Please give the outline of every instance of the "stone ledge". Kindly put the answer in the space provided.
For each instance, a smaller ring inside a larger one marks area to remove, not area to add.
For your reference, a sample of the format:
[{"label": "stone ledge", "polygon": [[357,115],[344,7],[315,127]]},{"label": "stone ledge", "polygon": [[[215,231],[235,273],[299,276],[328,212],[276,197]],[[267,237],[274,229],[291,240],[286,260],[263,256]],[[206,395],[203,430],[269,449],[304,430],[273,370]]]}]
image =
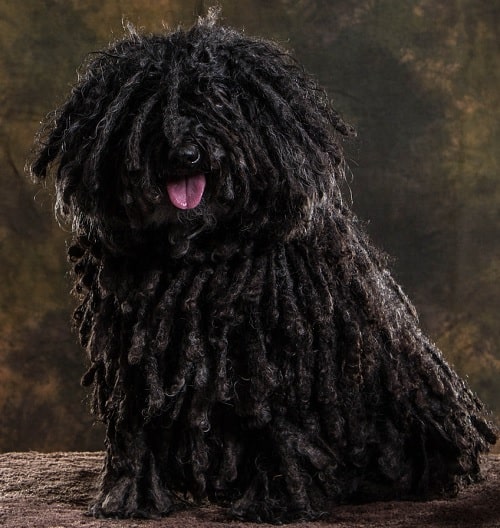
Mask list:
[{"label": "stone ledge", "polygon": [[[43,454],[34,452],[0,454],[0,526],[11,528],[116,528],[178,528],[221,528],[226,525],[235,528],[244,528],[270,526],[230,521],[226,518],[223,510],[213,506],[203,507],[176,513],[160,520],[97,520],[84,516],[86,507],[95,493],[95,485],[104,454],[97,452],[87,453],[81,452]],[[464,490],[454,500],[438,500],[426,502],[389,502],[337,507],[328,518],[323,521],[297,524],[299,528],[445,528],[500,528],[500,455],[490,455],[485,461],[485,480]]]}]

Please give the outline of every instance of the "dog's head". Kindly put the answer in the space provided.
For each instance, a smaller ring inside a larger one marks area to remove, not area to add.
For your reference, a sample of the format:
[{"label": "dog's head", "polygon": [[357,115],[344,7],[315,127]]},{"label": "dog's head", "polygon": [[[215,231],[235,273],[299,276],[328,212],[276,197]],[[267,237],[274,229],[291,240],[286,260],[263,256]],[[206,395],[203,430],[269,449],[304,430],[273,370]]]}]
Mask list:
[{"label": "dog's head", "polygon": [[139,245],[145,233],[155,233],[187,251],[188,241],[207,233],[233,238],[255,236],[289,237],[306,229],[317,209],[327,207],[339,197],[335,180],[342,172],[342,155],[338,137],[352,133],[330,106],[324,93],[287,53],[273,43],[245,36],[234,30],[218,26],[210,15],[188,30],[179,30],[163,35],[140,35],[131,29],[127,38],[94,55],[83,68],[79,81],[66,102],[58,111],[31,167],[34,176],[44,179],[51,165],[56,166],[57,212],[66,220],[71,221],[76,232],[101,241],[118,251],[122,245]]}]

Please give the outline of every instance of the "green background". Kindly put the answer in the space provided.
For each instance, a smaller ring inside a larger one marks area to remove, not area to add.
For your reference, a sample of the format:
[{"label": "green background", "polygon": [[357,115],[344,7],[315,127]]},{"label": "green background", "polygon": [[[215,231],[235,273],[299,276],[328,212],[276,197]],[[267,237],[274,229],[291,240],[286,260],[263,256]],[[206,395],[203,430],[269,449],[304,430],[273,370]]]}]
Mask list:
[{"label": "green background", "polygon": [[[327,90],[336,107],[357,129],[359,138],[349,149],[349,187],[355,212],[366,221],[375,243],[394,257],[392,270],[418,308],[424,329],[495,414],[500,417],[500,327],[498,320],[500,301],[500,191],[499,182],[500,132],[500,5],[490,0],[221,0],[224,23],[243,29],[249,34],[273,38],[292,51]],[[99,49],[123,34],[123,20],[152,32],[191,23],[208,2],[177,0],[25,0],[0,3],[0,414],[0,451],[33,449],[42,451],[102,448],[102,431],[89,414],[86,392],[78,386],[85,360],[70,329],[71,303],[64,242],[70,237],[52,219],[52,190],[32,186],[23,170],[33,139],[45,115],[64,100],[87,53]]]}]

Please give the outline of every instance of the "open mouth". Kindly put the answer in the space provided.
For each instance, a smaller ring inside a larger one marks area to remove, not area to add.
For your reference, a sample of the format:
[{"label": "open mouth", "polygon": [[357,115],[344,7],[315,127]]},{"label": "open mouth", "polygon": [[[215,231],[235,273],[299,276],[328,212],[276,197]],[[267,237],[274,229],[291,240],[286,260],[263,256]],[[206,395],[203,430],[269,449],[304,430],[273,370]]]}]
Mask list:
[{"label": "open mouth", "polygon": [[179,209],[186,210],[193,209],[197,207],[201,201],[203,196],[206,184],[205,174],[201,173],[197,173],[189,175],[184,175],[177,178],[166,183],[167,192],[171,203],[175,207]]}]

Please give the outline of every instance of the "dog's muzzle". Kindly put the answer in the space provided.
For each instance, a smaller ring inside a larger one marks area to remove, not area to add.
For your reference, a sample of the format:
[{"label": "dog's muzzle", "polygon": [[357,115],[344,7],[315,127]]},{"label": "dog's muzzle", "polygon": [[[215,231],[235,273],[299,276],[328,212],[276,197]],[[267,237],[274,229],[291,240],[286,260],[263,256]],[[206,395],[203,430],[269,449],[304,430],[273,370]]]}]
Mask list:
[{"label": "dog's muzzle", "polygon": [[196,144],[187,143],[175,148],[170,152],[168,162],[169,167],[166,188],[170,201],[174,207],[185,210],[197,207],[203,198],[206,182],[205,174],[201,170],[201,152]]}]

